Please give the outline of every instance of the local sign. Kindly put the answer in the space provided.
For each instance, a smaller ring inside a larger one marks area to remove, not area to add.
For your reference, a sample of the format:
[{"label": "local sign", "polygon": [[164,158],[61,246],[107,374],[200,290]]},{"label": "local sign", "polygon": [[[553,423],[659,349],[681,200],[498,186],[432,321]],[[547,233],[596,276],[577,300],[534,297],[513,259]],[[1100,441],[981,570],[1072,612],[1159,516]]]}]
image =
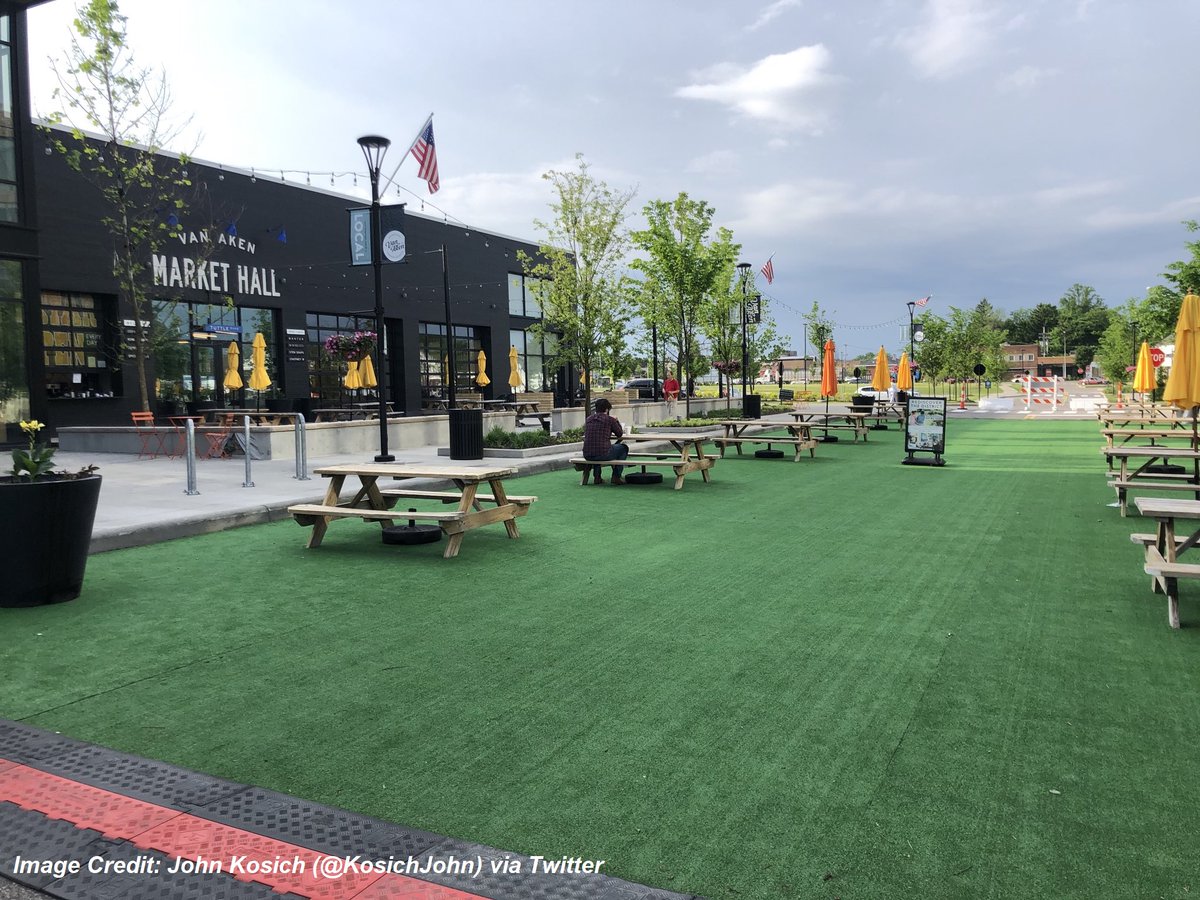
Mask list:
[{"label": "local sign", "polygon": [[1165,362],[1165,354],[1163,350],[1157,347],[1155,348],[1151,348],[1150,353],[1151,362],[1154,367],[1159,367]]}]

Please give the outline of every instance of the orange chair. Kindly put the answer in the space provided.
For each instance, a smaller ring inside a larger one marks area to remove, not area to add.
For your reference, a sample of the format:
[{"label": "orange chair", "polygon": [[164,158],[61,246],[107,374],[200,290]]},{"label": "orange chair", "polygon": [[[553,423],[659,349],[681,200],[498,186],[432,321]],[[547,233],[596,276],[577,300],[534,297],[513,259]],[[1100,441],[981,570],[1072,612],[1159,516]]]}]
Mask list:
[{"label": "orange chair", "polygon": [[153,414],[149,412],[131,412],[131,417],[134,429],[141,439],[141,448],[138,458],[155,458],[161,453],[169,458],[173,455],[165,442],[170,436],[170,432],[160,432],[155,424]]},{"label": "orange chair", "polygon": [[227,447],[233,428],[233,415],[221,415],[216,426],[206,429],[204,433],[209,443],[209,448],[204,458],[226,458],[230,455]]}]

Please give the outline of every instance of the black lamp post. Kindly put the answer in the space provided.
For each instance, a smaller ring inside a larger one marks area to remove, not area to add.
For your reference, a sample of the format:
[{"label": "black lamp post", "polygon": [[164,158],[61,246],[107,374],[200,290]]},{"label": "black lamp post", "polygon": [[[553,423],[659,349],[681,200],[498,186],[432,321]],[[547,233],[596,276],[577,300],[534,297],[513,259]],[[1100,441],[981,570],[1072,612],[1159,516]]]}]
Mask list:
[{"label": "black lamp post", "polygon": [[742,375],[742,395],[744,399],[747,395],[747,380],[748,358],[747,335],[746,327],[747,321],[746,311],[747,297],[747,282],[751,264],[743,262],[735,266],[740,272],[742,284],[741,325],[742,355],[741,367]]},{"label": "black lamp post", "polygon": [[377,384],[379,428],[379,454],[375,456],[375,462],[392,462],[396,458],[388,452],[388,422],[385,389],[386,382],[384,360],[384,317],[382,279],[380,206],[378,187],[382,161],[390,144],[389,139],[376,135],[367,135],[357,139],[366,160],[371,185],[372,199],[370,214],[371,246],[371,256],[374,278],[374,286],[376,337],[375,361]]},{"label": "black lamp post", "polygon": [[914,317],[915,301],[908,301],[907,305],[909,310],[910,320],[910,341],[909,362],[912,367],[915,356],[914,349]]}]

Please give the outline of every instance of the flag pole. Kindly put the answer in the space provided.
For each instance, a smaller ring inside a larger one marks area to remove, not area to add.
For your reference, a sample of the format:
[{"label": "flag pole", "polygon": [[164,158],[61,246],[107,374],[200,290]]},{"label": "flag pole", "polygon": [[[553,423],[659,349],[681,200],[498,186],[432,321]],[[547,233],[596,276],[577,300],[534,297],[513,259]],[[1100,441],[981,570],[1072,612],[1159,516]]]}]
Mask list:
[{"label": "flag pole", "polygon": [[416,144],[420,137],[432,120],[433,112],[431,112],[416,134],[409,146],[405,151],[392,174],[380,190],[380,196],[391,186],[399,169],[410,154],[412,149]]}]

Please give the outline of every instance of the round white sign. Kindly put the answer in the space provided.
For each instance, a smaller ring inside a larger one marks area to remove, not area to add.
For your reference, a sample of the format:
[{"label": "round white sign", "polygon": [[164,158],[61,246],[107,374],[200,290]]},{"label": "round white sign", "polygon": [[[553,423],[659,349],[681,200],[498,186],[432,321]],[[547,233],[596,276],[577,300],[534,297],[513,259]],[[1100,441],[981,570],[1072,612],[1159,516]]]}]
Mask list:
[{"label": "round white sign", "polygon": [[404,233],[394,230],[387,233],[384,237],[382,243],[382,249],[384,256],[388,261],[393,263],[402,261],[406,254],[406,245]]}]

